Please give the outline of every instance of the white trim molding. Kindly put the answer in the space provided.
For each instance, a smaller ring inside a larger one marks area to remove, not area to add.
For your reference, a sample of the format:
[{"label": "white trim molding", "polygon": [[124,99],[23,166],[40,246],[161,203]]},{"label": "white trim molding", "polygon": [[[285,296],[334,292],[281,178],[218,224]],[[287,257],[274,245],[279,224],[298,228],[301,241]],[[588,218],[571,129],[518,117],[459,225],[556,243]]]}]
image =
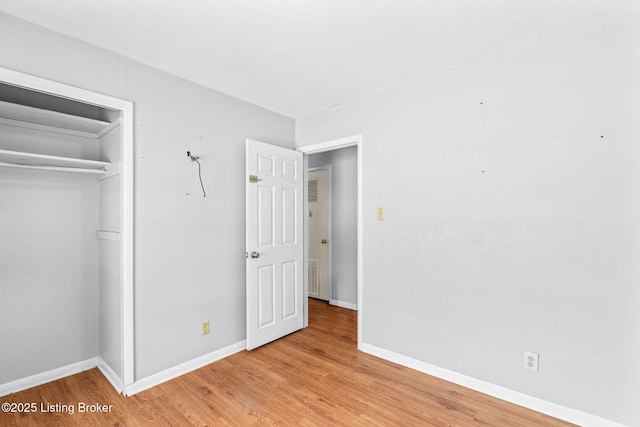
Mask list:
[{"label": "white trim molding", "polygon": [[207,365],[242,351],[246,349],[246,340],[242,341],[191,360],[136,381],[130,385],[126,385],[123,391],[124,396],[131,396],[138,393],[183,375],[196,370]]},{"label": "white trim molding", "polygon": [[75,363],[26,377],[0,385],[0,397],[4,396],[34,387],[82,372],[96,367],[98,362],[96,358],[93,358]]},{"label": "white trim molding", "polygon": [[353,146],[359,146],[362,142],[362,134],[351,136],[333,140],[322,142],[314,144],[296,147],[296,150],[305,154],[310,154],[336,150],[336,149],[345,148]]},{"label": "white trim molding", "polygon": [[491,396],[568,422],[587,427],[626,427],[615,422],[601,418],[597,416],[563,406],[534,397],[502,387],[421,361],[384,349],[369,344],[363,343],[361,351],[383,359],[418,371],[450,382]]},{"label": "white trim molding", "polygon": [[97,367],[103,375],[120,394],[123,390],[123,381],[107,363],[99,356],[97,359]]},{"label": "white trim molding", "polygon": [[339,307],[353,310],[357,310],[358,309],[357,304],[338,300],[334,299],[330,299],[329,304],[332,305]]}]

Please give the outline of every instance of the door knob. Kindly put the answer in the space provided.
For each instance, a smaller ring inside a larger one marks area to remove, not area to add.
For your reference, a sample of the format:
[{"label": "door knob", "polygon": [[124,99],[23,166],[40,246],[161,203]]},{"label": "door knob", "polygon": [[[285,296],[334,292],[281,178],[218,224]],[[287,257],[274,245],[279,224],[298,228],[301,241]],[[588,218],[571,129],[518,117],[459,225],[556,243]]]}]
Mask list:
[{"label": "door knob", "polygon": [[326,244],[327,243],[327,239],[322,239],[321,242],[322,244]]},{"label": "door knob", "polygon": [[254,251],[252,251],[251,254],[251,258],[257,259],[258,257],[259,259],[260,254],[258,252]]}]

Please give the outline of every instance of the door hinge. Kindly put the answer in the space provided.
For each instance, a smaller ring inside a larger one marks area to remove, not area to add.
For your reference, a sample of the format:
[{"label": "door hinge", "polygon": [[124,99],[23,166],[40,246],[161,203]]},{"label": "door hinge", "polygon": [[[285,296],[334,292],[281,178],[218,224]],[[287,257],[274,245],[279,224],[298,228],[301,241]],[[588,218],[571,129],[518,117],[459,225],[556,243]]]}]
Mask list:
[{"label": "door hinge", "polygon": [[249,182],[252,183],[257,183],[258,181],[258,176],[256,175],[249,175]]}]

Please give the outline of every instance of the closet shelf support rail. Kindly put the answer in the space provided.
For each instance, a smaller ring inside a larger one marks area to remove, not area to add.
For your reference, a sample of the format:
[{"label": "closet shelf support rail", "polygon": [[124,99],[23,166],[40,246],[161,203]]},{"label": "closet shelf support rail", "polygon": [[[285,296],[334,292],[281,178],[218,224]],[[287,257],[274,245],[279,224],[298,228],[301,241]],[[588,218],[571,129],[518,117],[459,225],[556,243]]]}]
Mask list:
[{"label": "closet shelf support rail", "polygon": [[100,174],[105,173],[110,165],[109,162],[76,158],[55,156],[43,154],[22,152],[0,149],[0,166],[7,167],[45,170],[54,171],[83,173]]},{"label": "closet shelf support rail", "polygon": [[99,169],[92,169],[71,167],[55,166],[33,165],[22,164],[5,162],[0,162],[0,167],[6,167],[19,168],[41,170],[55,171],[66,172],[83,173],[94,174],[103,174],[107,172],[106,167]]}]

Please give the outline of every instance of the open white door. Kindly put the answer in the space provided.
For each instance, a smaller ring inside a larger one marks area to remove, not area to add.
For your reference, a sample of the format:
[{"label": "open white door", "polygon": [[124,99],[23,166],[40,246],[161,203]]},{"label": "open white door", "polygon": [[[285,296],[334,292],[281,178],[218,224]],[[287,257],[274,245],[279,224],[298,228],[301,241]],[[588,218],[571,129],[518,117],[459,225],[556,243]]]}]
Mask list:
[{"label": "open white door", "polygon": [[247,349],[250,350],[303,328],[303,220],[302,216],[303,202],[303,155],[295,151],[252,140],[246,140],[246,249]]}]

